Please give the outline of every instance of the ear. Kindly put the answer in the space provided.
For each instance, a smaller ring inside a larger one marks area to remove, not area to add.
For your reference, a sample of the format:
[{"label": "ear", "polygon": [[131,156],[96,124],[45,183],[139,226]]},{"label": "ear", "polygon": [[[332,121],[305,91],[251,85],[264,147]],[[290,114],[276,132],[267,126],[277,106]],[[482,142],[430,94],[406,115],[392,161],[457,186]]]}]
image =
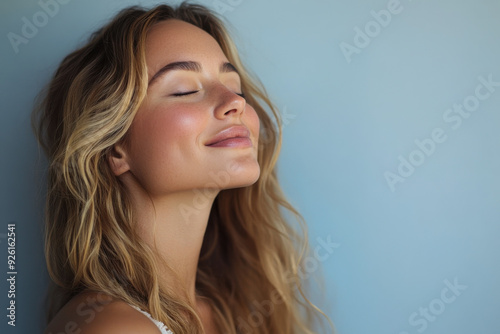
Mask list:
[{"label": "ear", "polygon": [[118,176],[130,170],[130,167],[128,161],[128,157],[124,148],[122,144],[115,144],[112,148],[107,157],[109,165],[113,173]]}]

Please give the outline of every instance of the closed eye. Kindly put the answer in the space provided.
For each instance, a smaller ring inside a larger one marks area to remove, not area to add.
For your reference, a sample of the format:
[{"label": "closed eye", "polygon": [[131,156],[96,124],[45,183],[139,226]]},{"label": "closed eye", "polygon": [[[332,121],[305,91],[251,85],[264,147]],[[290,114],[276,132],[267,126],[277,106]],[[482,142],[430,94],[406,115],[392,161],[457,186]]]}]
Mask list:
[{"label": "closed eye", "polygon": [[183,96],[193,94],[199,92],[197,91],[190,91],[186,92],[183,92],[171,94],[174,96]]},{"label": "closed eye", "polygon": [[[175,97],[182,96],[193,94],[199,92],[197,91],[189,91],[187,92],[181,92],[172,94],[172,96],[177,96]],[[243,98],[245,98],[245,94],[243,93],[234,93],[237,95]]]}]

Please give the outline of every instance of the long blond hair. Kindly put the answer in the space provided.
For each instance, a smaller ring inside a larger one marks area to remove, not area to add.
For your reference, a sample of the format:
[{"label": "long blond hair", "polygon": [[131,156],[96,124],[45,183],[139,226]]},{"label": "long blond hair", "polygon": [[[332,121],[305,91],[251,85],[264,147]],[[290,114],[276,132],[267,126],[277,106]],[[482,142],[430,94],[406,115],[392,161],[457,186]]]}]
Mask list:
[{"label": "long blond hair", "polygon": [[[313,321],[328,319],[306,296],[304,283],[299,276],[299,269],[309,250],[305,225],[301,217],[285,198],[279,185],[275,169],[281,144],[281,130],[279,114],[260,84],[245,71],[234,45],[220,19],[203,6],[183,3],[176,8],[162,4],[150,10],[134,7],[123,10],[108,24],[93,34],[87,44],[67,56],[61,63],[45,93],[43,100],[33,114],[34,131],[49,160],[48,185],[45,214],[45,251],[48,271],[56,287],[49,319],[69,300],[83,290],[101,291],[145,310],[175,333],[202,333],[202,325],[191,304],[160,288],[155,251],[138,237],[134,229],[134,215],[124,186],[108,167],[107,158],[114,144],[124,140],[133,119],[147,92],[147,71],[145,57],[145,40],[148,32],[155,23],[170,19],[183,20],[204,30],[216,39],[229,61],[238,69],[247,103],[253,106],[260,118],[261,128],[258,159],[262,171],[259,180],[252,186],[221,191],[215,199],[202,245],[196,279],[196,289],[210,303],[219,330],[223,333],[315,333],[311,328]],[[284,219],[287,211],[297,218],[300,232]]]}]

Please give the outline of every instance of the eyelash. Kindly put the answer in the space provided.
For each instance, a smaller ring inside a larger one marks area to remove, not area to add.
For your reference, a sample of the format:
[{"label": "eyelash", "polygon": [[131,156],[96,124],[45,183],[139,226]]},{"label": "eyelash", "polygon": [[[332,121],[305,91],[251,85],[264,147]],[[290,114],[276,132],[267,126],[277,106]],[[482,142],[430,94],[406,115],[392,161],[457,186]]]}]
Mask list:
[{"label": "eyelash", "polygon": [[171,95],[178,97],[181,96],[183,96],[193,94],[199,92],[197,91],[190,91],[188,92],[175,93]]},{"label": "eyelash", "polygon": [[[193,94],[199,92],[197,91],[188,91],[190,92],[185,92],[171,94],[176,97],[177,97]],[[243,98],[245,98],[245,94],[243,93],[234,93],[237,95]]]}]

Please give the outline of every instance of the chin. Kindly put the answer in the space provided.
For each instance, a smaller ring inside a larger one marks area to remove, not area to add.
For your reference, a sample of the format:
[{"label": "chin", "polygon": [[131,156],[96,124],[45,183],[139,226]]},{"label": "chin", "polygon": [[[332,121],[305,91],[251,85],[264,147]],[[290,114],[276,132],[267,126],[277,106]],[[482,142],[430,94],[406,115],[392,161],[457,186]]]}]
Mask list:
[{"label": "chin", "polygon": [[254,175],[249,176],[248,181],[244,186],[250,186],[256,183],[258,180],[260,176],[260,168],[259,168],[256,173],[252,174]]},{"label": "chin", "polygon": [[260,176],[260,167],[256,161],[252,166],[245,166],[245,169],[240,166],[236,170],[232,170],[230,174],[230,181],[228,186],[226,189],[240,188],[250,186],[256,183]]}]

